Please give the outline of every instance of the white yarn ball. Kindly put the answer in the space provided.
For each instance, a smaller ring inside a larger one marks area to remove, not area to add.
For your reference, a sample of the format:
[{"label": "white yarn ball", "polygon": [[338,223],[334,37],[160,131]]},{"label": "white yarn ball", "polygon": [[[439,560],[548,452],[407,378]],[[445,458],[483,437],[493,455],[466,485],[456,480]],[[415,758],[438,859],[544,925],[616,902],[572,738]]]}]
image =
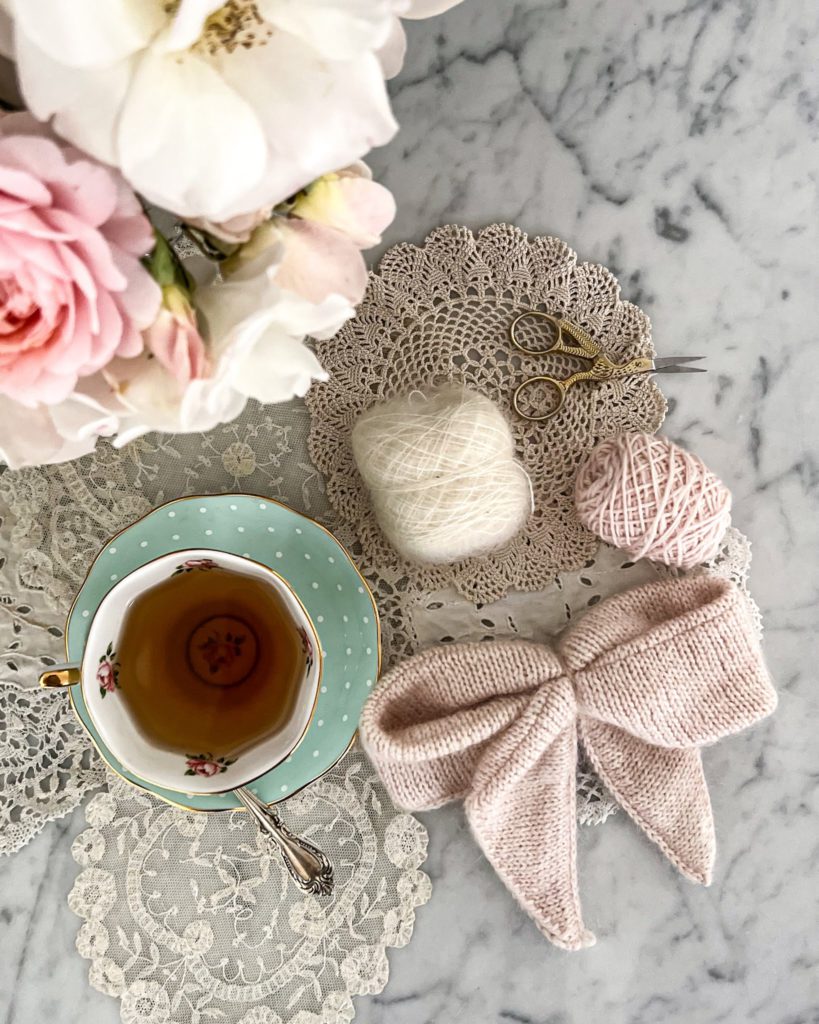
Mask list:
[{"label": "white yarn ball", "polygon": [[398,552],[409,560],[425,563],[448,563],[493,551],[506,543],[521,529],[531,510],[532,492],[528,475],[514,457],[514,443],[508,422],[490,399],[458,386],[450,385],[426,394],[416,391],[375,406],[362,415],[353,429],[351,440],[354,457],[368,489],[381,529]]}]

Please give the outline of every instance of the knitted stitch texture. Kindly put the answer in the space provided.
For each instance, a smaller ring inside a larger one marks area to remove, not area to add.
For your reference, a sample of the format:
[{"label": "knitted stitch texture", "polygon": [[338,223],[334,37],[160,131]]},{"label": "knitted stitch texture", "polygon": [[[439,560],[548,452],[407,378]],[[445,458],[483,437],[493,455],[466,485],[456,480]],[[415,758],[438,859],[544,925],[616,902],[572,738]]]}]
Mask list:
[{"label": "knitted stitch texture", "polygon": [[747,599],[734,583],[702,576],[647,584],[601,602],[561,636],[554,649],[520,640],[435,647],[407,660],[385,675],[365,706],[361,721],[361,738],[394,802],[410,810],[430,809],[461,798],[475,836],[498,874],[548,939],[561,948],[576,950],[595,943],[582,921],[576,872],[575,774],[579,741],[599,775],[628,814],[688,879],[709,885],[715,853],[713,816],[698,748],[749,726],[774,711],[777,699],[764,663]]}]

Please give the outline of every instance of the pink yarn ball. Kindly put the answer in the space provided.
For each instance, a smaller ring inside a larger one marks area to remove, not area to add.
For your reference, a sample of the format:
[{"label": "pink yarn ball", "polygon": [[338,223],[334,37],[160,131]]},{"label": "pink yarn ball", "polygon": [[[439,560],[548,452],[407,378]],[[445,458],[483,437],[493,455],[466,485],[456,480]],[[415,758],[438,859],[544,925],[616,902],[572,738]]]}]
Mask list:
[{"label": "pink yarn ball", "polygon": [[688,569],[714,558],[730,522],[731,494],[725,485],[696,457],[664,437],[640,433],[628,433],[603,441],[595,447],[581,466],[575,483],[575,506],[581,523],[609,544],[624,550],[637,559],[644,557],[670,565]]}]

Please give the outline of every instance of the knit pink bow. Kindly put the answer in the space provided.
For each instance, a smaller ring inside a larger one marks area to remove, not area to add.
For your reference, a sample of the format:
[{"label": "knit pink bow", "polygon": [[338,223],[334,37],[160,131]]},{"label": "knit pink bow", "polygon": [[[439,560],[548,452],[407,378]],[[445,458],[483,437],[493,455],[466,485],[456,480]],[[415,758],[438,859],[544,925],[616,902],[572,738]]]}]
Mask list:
[{"label": "knit pink bow", "polygon": [[745,596],[734,584],[704,576],[649,584],[601,602],[560,638],[555,650],[521,640],[431,648],[388,672],[365,706],[361,722],[362,739],[394,801],[409,810],[429,809],[462,797],[473,831],[495,869],[544,934],[561,948],[578,949],[593,944],[594,936],[584,928],[577,889],[575,779],[579,740],[599,776],[629,815],[686,877],[704,884],[710,883],[715,843],[712,813],[698,748],[745,728],[773,711],[776,701]]}]

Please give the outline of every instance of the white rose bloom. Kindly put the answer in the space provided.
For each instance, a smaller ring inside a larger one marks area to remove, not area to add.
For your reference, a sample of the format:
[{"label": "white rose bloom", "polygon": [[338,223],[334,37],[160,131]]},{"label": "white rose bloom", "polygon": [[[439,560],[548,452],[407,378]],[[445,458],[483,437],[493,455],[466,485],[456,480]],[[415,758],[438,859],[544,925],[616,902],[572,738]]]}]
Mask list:
[{"label": "white rose bloom", "polygon": [[82,380],[76,391],[60,404],[47,406],[26,407],[5,396],[0,396],[0,462],[6,462],[11,469],[70,461],[92,452],[100,436],[111,436],[117,429],[119,422],[119,405],[111,396],[108,387],[96,375]]},{"label": "white rose bloom", "polygon": [[149,200],[184,217],[202,217],[221,221],[283,200],[320,175],[350,163],[391,138],[397,128],[389,106],[380,59],[382,50],[394,54],[397,17],[413,7],[409,0],[77,0],[56,4],[51,0],[0,0],[14,19],[14,53],[24,96],[33,113],[42,120],[53,118],[54,129],[96,157],[120,168],[133,186]]},{"label": "white rose bloom", "polygon": [[274,283],[280,252],[273,246],[226,281],[210,285],[197,292],[196,303],[207,324],[209,373],[181,387],[161,365],[145,356],[113,362],[102,372],[115,383],[118,399],[124,407],[115,443],[117,447],[151,430],[186,433],[204,431],[239,416],[249,397],[268,403],[282,402],[305,394],[313,380],[327,380],[326,373],[304,341],[306,336],[330,338],[355,311],[347,299],[333,293],[320,303],[311,303]]}]

